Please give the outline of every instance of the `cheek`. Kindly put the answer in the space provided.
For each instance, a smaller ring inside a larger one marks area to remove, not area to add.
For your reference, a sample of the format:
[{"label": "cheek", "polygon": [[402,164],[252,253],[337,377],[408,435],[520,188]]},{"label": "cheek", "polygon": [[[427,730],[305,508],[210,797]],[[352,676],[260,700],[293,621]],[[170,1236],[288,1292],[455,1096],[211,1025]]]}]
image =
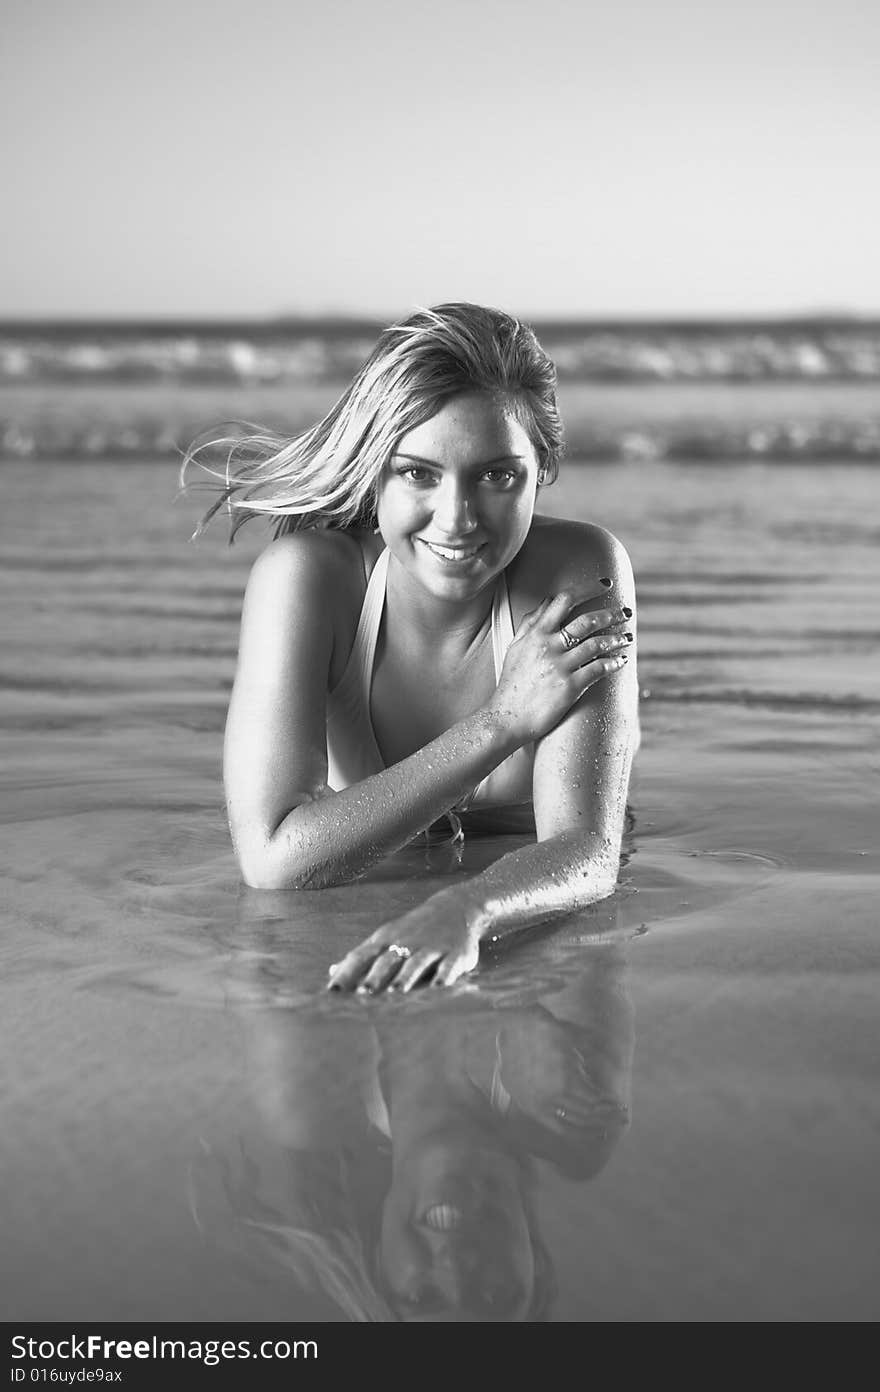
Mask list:
[{"label": "cheek", "polygon": [[522,493],[516,497],[509,497],[498,501],[493,510],[497,525],[506,529],[514,536],[524,539],[531,525],[534,512],[534,501],[531,495]]},{"label": "cheek", "polygon": [[407,548],[411,543],[412,534],[423,531],[429,524],[430,519],[421,495],[411,492],[404,493],[392,487],[378,499],[377,514],[377,526],[387,546],[393,549],[397,547]]},{"label": "cheek", "polygon": [[409,494],[392,485],[381,490],[377,502],[377,515],[380,521],[384,519],[390,526],[400,525],[413,514],[412,498]]}]

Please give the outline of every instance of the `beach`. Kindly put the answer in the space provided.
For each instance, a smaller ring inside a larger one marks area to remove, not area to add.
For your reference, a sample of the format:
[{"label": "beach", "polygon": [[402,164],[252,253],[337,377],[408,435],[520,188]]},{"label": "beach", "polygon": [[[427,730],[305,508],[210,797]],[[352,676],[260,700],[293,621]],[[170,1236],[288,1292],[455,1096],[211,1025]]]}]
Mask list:
[{"label": "beach", "polygon": [[[582,1321],[866,1321],[878,1317],[878,1024],[880,848],[877,784],[880,723],[880,530],[874,457],[758,447],[699,459],[656,447],[660,422],[731,421],[748,433],[763,421],[876,419],[868,383],[714,385],[660,386],[571,383],[560,395],[574,422],[616,422],[631,444],[607,458],[574,449],[538,510],[602,523],[625,543],[634,564],[639,604],[642,747],[637,759],[619,889],[611,901],[485,952],[478,973],[456,990],[400,1000],[340,1000],[323,992],[328,966],[379,922],[509,848],[510,838],[466,842],[462,865],[414,845],[352,886],[287,896],[242,890],[227,836],[221,782],[221,746],[244,579],[267,533],[256,530],[227,549],[222,527],[191,545],[200,499],[177,500],[171,455],[43,457],[12,450],[3,464],[4,669],[0,688],[2,771],[2,1024],[5,1068],[2,1302],[6,1320],[337,1320],[403,1318],[381,1232],[401,1185],[425,1183],[432,1088],[458,1120],[446,1143],[464,1158],[492,1144],[541,1257],[541,1301],[510,1289],[498,1317]],[[596,1103],[596,1119],[574,1136],[560,1124],[573,1049]],[[327,390],[319,386],[284,408],[297,417]],[[41,386],[15,386],[18,418]],[[179,421],[215,407],[215,387]]]}]

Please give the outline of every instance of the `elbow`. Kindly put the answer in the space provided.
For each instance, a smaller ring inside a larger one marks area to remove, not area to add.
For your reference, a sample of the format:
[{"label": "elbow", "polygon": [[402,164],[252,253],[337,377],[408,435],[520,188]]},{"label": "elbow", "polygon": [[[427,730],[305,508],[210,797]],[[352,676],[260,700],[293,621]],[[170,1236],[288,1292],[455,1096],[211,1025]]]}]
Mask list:
[{"label": "elbow", "polygon": [[615,893],[618,883],[618,877],[616,873],[609,873],[601,872],[596,878],[593,883],[594,897],[594,903],[609,898]]},{"label": "elbow", "polygon": [[331,881],[322,878],[312,869],[289,864],[279,866],[270,855],[258,856],[239,856],[238,860],[241,877],[248,888],[267,891],[296,890],[326,887]]},{"label": "elbow", "polygon": [[327,887],[335,882],[330,879],[320,878],[312,872],[305,871],[301,872],[294,867],[288,867],[283,870],[271,865],[239,861],[239,867],[242,879],[248,888],[265,891],[281,891],[311,889]]},{"label": "elbow", "polygon": [[604,844],[598,853],[591,856],[581,867],[576,877],[577,883],[575,894],[585,904],[594,903],[608,898],[614,894],[618,886],[620,865],[618,849],[615,855],[608,844]]},{"label": "elbow", "polygon": [[300,888],[307,875],[303,873],[305,868],[297,864],[291,856],[284,857],[279,854],[279,848],[270,835],[233,835],[233,842],[240,875],[247,887],[256,890],[274,891]]},{"label": "elbow", "polygon": [[269,891],[316,890],[342,884],[354,878],[340,867],[324,861],[293,854],[289,846],[281,847],[270,839],[259,845],[247,847],[237,846],[236,853],[240,874],[245,884],[251,889]]},{"label": "elbow", "polygon": [[245,885],[250,889],[271,891],[285,890],[297,887],[294,878],[280,873],[279,867],[272,864],[269,857],[251,853],[246,855],[238,853],[237,858],[240,875]]},{"label": "elbow", "polygon": [[586,871],[577,877],[577,882],[571,885],[569,907],[572,911],[580,911],[607,899],[614,894],[618,886],[616,877],[590,871]]},{"label": "elbow", "polygon": [[275,824],[260,817],[236,817],[229,808],[229,822],[232,841],[241,877],[249,888],[268,891],[321,889],[345,884],[357,878],[365,866],[351,850],[327,835],[324,829],[310,825],[310,818],[300,818],[295,807]]},{"label": "elbow", "polygon": [[288,877],[280,875],[270,867],[239,861],[239,867],[242,880],[247,887],[254,890],[273,891],[294,889],[299,886]]}]

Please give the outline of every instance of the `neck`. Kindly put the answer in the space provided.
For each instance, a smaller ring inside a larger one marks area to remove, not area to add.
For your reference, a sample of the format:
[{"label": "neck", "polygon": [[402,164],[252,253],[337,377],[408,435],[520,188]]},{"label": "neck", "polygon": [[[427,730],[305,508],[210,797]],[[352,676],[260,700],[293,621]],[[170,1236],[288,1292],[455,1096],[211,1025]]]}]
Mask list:
[{"label": "neck", "polygon": [[386,605],[393,614],[395,626],[399,626],[412,641],[425,643],[435,649],[439,646],[453,648],[463,654],[484,637],[491,615],[496,580],[490,581],[477,593],[464,599],[445,599],[429,593],[412,580],[392,555],[389,560],[386,594]]}]

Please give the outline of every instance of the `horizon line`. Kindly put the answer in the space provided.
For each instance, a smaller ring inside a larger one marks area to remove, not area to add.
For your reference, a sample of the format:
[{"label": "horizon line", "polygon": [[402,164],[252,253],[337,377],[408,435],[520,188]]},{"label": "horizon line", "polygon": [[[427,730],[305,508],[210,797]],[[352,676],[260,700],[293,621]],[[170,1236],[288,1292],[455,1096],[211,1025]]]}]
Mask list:
[{"label": "horizon line", "polygon": [[[112,314],[44,314],[0,316],[0,331],[39,328],[67,329],[84,328],[114,328],[215,329],[241,327],[281,328],[308,325],[332,325],[375,330],[400,322],[400,316],[384,317],[376,312],[329,310],[322,311],[289,311],[260,315],[209,315],[116,313]],[[525,322],[555,329],[594,327],[598,329],[611,327],[684,329],[725,325],[739,325],[744,327],[825,326],[880,323],[880,310],[805,309],[796,311],[726,313],[572,314],[530,313],[518,312],[513,316]]]}]

